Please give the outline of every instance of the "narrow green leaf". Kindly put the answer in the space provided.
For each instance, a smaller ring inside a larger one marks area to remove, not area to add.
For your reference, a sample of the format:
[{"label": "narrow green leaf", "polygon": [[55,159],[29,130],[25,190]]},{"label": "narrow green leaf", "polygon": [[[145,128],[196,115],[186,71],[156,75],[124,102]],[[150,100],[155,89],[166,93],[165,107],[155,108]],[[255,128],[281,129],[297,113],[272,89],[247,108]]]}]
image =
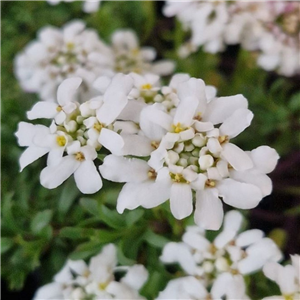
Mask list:
[{"label": "narrow green leaf", "polygon": [[99,211],[100,217],[102,221],[110,227],[116,229],[125,228],[126,224],[124,218],[124,216],[119,214],[116,210],[111,210],[104,205],[101,205]]},{"label": "narrow green leaf", "polygon": [[12,239],[4,237],[2,237],[1,240],[1,254],[2,254],[6,252],[14,245],[14,241]]},{"label": "narrow green leaf", "polygon": [[30,227],[32,232],[36,234],[40,233],[42,229],[46,227],[48,225],[52,218],[53,213],[52,211],[48,209],[41,212],[38,212],[31,222]]},{"label": "narrow green leaf", "polygon": [[126,223],[128,227],[130,227],[140,220],[143,216],[145,212],[141,209],[135,209],[135,210],[128,212],[125,217]]},{"label": "narrow green leaf", "polygon": [[87,211],[94,216],[100,218],[100,216],[98,208],[98,204],[96,200],[88,198],[81,198],[80,201],[80,205]]},{"label": "narrow green leaf", "polygon": [[144,239],[146,242],[154,247],[159,248],[163,248],[169,241],[168,239],[162,236],[157,234],[150,230],[147,230],[144,235]]}]

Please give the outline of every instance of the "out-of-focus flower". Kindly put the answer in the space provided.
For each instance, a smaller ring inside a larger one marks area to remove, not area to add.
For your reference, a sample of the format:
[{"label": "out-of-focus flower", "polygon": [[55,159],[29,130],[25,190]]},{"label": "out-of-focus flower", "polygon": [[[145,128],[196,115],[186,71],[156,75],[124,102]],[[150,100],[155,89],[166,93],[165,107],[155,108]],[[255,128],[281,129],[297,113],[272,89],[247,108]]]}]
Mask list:
[{"label": "out-of-focus flower", "polygon": [[[84,0],[83,9],[84,12],[88,13],[92,13],[98,11],[100,7],[102,0]],[[56,5],[62,1],[60,0],[47,0],[48,3],[54,5]],[[63,0],[63,2],[73,2],[76,0]]]},{"label": "out-of-focus flower", "polygon": [[282,295],[274,296],[263,298],[263,300],[295,300],[300,298],[300,255],[291,255],[292,265],[281,266],[280,264],[273,262],[268,263],[264,266],[263,271],[266,277],[277,283],[281,291]]},{"label": "out-of-focus flower", "polygon": [[199,0],[180,2],[171,0],[166,3],[164,10],[166,16],[175,16],[182,22],[184,30],[191,30],[191,39],[179,49],[179,53],[182,57],[186,57],[191,53],[197,51],[198,47],[203,47],[204,51],[212,53],[223,51],[226,45],[237,44],[241,44],[243,48],[252,51],[259,51],[258,64],[267,71],[275,71],[286,76],[291,76],[300,73],[299,45],[300,41],[300,15],[299,3],[291,1],[262,1],[258,2],[248,1],[203,1]]},{"label": "out-of-focus flower", "polygon": [[[148,277],[148,271],[141,265],[136,265],[129,267],[117,267],[118,263],[116,253],[116,248],[113,244],[105,245],[100,254],[91,258],[88,266],[83,260],[73,261],[69,260],[58,274],[54,278],[54,282],[41,287],[36,293],[34,298],[35,300],[46,299],[65,299],[78,300],[89,299],[93,300],[100,299],[145,299],[139,295],[138,291],[146,281]],[[115,276],[116,271],[126,273],[119,281],[116,281]]]},{"label": "out-of-focus flower", "polygon": [[[177,74],[171,81],[170,85],[159,90],[146,81],[138,78],[142,85],[147,86],[149,93],[137,92],[137,98],[130,104],[133,108],[135,100],[141,109],[132,110],[139,113],[139,132],[125,137],[124,155],[131,155],[137,158],[131,159],[110,156],[106,158],[100,168],[101,172],[105,178],[114,181],[126,183],[119,197],[117,209],[121,214],[125,208],[132,209],[140,205],[150,208],[156,206],[170,198],[171,213],[178,219],[185,218],[193,212],[193,195],[195,191],[196,207],[194,214],[196,223],[208,229],[218,230],[222,224],[223,216],[222,201],[237,208],[248,209],[255,207],[263,197],[271,193],[272,184],[267,174],[275,168],[279,156],[274,149],[266,146],[259,147],[250,152],[245,152],[230,141],[250,125],[253,115],[248,109],[248,101],[241,95],[226,97],[216,98],[214,89],[210,87],[205,87],[203,80],[187,77],[183,74]],[[151,157],[147,160],[137,160],[138,156]],[[151,196],[150,189],[158,192],[156,197]],[[126,176],[130,172],[131,176]]]},{"label": "out-of-focus flower", "polygon": [[[271,239],[262,237],[265,236],[261,230],[254,229],[238,233],[240,231],[243,219],[241,214],[237,211],[230,211],[225,216],[223,229],[214,240],[212,243],[205,238],[204,230],[196,226],[188,227],[182,238],[183,242],[179,243],[170,242],[164,247],[161,259],[164,263],[178,263],[189,277],[182,278],[180,285],[182,288],[186,285],[184,281],[189,280],[195,288],[185,291],[187,292],[196,291],[196,286],[204,286],[197,292],[204,291],[203,287],[209,288],[212,299],[219,299],[226,295],[226,299],[249,299],[245,295],[245,287],[244,276],[259,270],[269,261],[275,262],[281,259],[281,253],[277,246]],[[206,294],[202,294],[201,299],[204,299]],[[177,287],[180,282],[176,282]],[[175,285],[174,281],[171,285]]]},{"label": "out-of-focus flower", "polygon": [[300,4],[296,2],[286,1],[281,2],[269,2],[267,3],[269,11],[272,13],[272,20],[268,22],[262,20],[265,29],[259,40],[259,48],[262,52],[258,59],[258,64],[266,70],[269,71],[274,70],[286,76],[291,76],[296,74],[300,74]]},{"label": "out-of-focus flower", "polygon": [[22,87],[25,91],[39,93],[40,99],[55,102],[55,97],[58,86],[64,79],[77,76],[84,78],[84,83],[80,90],[83,98],[91,96],[91,84],[103,71],[108,66],[102,61],[95,62],[90,60],[89,56],[94,53],[102,53],[103,56],[108,51],[107,46],[100,40],[96,31],[89,29],[85,29],[85,23],[79,20],[73,21],[67,24],[61,29],[55,27],[49,26],[42,28],[38,34],[38,39],[28,44],[23,52],[19,53],[15,60],[15,73]]},{"label": "out-of-focus flower", "polygon": [[79,90],[80,94],[78,100],[81,102],[87,101],[96,94],[93,84],[98,77],[104,75],[111,77],[117,73],[122,73],[126,74],[132,72],[143,74],[150,73],[161,75],[166,75],[172,73],[175,66],[172,61],[166,60],[155,62],[156,52],[152,47],[140,47],[138,39],[135,33],[131,30],[117,30],[112,36],[112,46],[106,45],[99,37],[95,30],[85,29],[85,23],[81,21],[74,21],[67,24],[61,29],[49,26],[42,28],[38,35],[38,39],[27,45],[24,51],[18,54],[15,60],[15,73],[22,87],[25,91],[38,93],[41,99],[52,102],[56,101],[56,92],[59,85],[64,79],[74,77],[80,77],[84,80]]}]

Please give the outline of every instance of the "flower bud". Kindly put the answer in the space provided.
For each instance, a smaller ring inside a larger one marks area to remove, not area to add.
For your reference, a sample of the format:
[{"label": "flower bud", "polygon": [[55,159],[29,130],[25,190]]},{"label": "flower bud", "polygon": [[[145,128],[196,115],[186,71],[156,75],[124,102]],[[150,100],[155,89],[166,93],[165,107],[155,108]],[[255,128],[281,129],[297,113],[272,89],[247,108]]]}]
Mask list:
[{"label": "flower bud", "polygon": [[203,170],[207,170],[209,168],[214,164],[214,160],[212,156],[210,155],[203,155],[205,156],[200,156],[199,161],[200,168]]},{"label": "flower bud", "polygon": [[201,134],[197,134],[192,140],[193,145],[197,147],[203,147],[206,143],[206,141],[205,137]]}]

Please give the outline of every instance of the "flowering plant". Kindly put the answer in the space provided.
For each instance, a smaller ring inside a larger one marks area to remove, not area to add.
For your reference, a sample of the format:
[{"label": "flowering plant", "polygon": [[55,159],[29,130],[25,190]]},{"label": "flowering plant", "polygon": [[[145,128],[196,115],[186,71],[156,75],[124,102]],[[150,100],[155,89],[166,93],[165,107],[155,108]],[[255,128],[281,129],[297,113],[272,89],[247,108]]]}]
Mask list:
[{"label": "flowering plant", "polygon": [[[274,299],[296,300],[299,296],[299,242],[298,235],[299,195],[298,182],[300,93],[297,84],[298,68],[295,48],[298,36],[297,4],[292,2],[182,1],[70,1],[3,2],[3,119],[2,228],[1,251],[3,264],[2,275],[11,290],[22,289],[20,299],[66,299],[81,300],[114,299]],[[11,299],[12,295],[4,286],[4,297]]]}]

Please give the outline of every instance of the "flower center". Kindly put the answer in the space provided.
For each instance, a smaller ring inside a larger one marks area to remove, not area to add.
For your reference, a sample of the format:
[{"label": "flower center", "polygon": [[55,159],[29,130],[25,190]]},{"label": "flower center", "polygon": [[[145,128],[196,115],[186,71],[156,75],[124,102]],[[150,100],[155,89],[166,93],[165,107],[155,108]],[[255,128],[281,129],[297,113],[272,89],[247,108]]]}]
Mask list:
[{"label": "flower center", "polygon": [[99,132],[101,131],[104,126],[102,125],[104,124],[99,123],[95,123],[93,126],[93,128]]},{"label": "flower center", "polygon": [[157,174],[154,169],[150,168],[152,169],[149,169],[148,174],[149,179],[154,179],[152,180],[156,179],[157,175]]},{"label": "flower center", "polygon": [[62,107],[63,106],[58,105],[60,106],[57,106],[56,110],[57,112],[61,112],[63,110]]},{"label": "flower center", "polygon": [[187,128],[185,128],[181,125],[182,124],[178,122],[175,126],[173,123],[172,128],[174,133],[179,133],[185,130]]},{"label": "flower center", "polygon": [[171,172],[169,174],[173,182],[180,183],[191,183],[185,179],[182,174],[177,173],[175,174]]},{"label": "flower center", "polygon": [[75,155],[75,159],[79,161],[80,161],[80,162],[85,160],[85,157],[83,153],[81,152],[77,152]]},{"label": "flower center", "polygon": [[61,147],[64,147],[66,144],[66,138],[63,136],[57,136],[56,139],[57,144]]},{"label": "flower center", "polygon": [[148,83],[141,86],[141,88],[145,90],[150,90],[152,87],[152,85]]}]

